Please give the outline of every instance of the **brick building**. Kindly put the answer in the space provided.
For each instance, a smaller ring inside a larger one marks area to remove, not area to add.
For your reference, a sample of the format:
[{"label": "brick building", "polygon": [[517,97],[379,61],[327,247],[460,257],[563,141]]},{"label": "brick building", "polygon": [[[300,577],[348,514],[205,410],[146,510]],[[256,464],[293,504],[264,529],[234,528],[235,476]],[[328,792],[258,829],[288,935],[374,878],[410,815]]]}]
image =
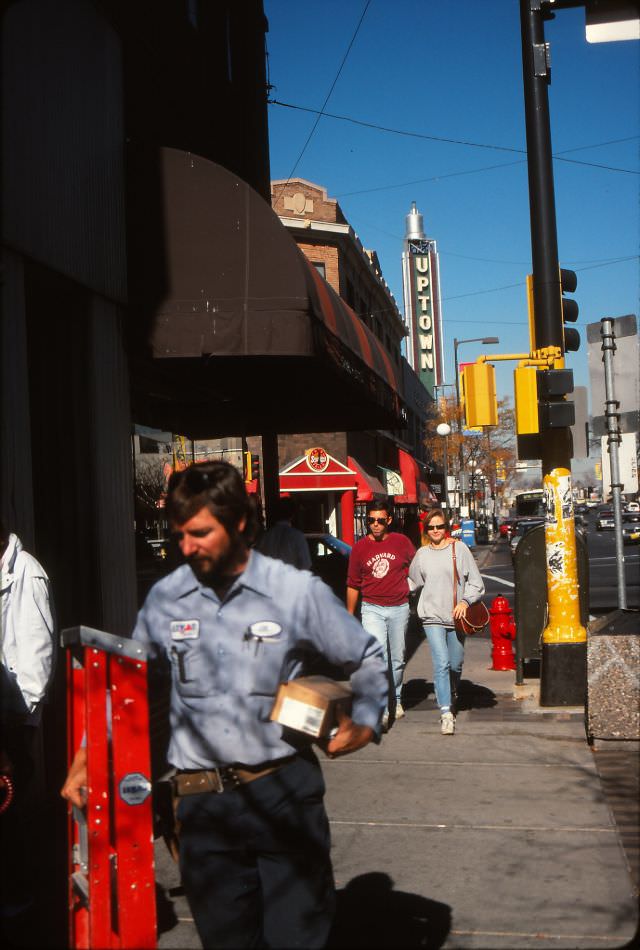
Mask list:
[{"label": "brick building", "polygon": [[[272,206],[306,258],[381,343],[402,380],[405,405],[405,424],[402,428],[384,429],[377,427],[363,414],[358,428],[345,426],[345,431],[279,435],[280,489],[295,494],[299,506],[301,526],[309,531],[329,531],[349,541],[364,531],[364,504],[376,494],[389,495],[394,499],[399,523],[415,514],[418,503],[434,499],[427,481],[428,467],[424,442],[424,428],[430,397],[402,354],[406,327],[395,300],[383,276],[376,253],[365,248],[346,219],[337,201],[329,197],[325,188],[302,179],[272,182]],[[322,472],[313,476],[304,468],[311,449],[324,449],[329,459],[326,470],[331,485],[338,465],[345,467],[341,477],[347,480],[350,472],[354,488],[345,491],[322,487]],[[259,440],[248,439],[249,448],[259,452]],[[295,463],[303,459],[302,470]]]}]

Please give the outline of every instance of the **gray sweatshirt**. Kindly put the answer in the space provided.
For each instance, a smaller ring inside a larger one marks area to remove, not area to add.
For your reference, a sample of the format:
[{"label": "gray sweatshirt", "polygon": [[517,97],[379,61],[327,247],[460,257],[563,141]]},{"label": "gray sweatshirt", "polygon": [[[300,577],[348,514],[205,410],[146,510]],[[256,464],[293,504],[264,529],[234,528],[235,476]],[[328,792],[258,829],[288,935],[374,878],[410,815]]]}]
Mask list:
[{"label": "gray sweatshirt", "polygon": [[[417,611],[422,622],[426,624],[435,624],[453,627],[453,558],[450,544],[440,550],[425,545],[418,550],[411,564],[409,572],[409,583],[412,591],[424,584],[419,600]],[[455,546],[459,582],[456,601],[465,600],[469,605],[480,600],[485,592],[484,584],[472,554],[464,542],[456,541]]]}]

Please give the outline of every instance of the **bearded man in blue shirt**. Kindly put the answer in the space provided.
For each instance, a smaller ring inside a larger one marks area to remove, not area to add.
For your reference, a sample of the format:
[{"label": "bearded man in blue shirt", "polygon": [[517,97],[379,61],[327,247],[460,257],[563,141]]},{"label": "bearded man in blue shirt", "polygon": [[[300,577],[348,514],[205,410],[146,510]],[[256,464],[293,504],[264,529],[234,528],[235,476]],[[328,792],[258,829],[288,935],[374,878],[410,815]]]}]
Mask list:
[{"label": "bearded man in blue shirt", "polygon": [[[204,947],[323,947],[333,918],[334,894],[328,821],[323,802],[324,781],[309,739],[269,719],[279,683],[305,674],[319,657],[344,670],[353,688],[352,716],[343,718],[326,751],[332,757],[356,751],[379,735],[386,690],[386,675],[380,647],[318,578],[250,549],[253,533],[252,511],[240,473],[226,462],[197,464],[171,477],[166,512],[186,563],[153,586],[139,614],[134,635],[171,674],[171,735],[167,760],[175,767],[182,881]],[[61,794],[70,801],[82,805],[80,787],[86,782],[85,753],[79,750]]]}]

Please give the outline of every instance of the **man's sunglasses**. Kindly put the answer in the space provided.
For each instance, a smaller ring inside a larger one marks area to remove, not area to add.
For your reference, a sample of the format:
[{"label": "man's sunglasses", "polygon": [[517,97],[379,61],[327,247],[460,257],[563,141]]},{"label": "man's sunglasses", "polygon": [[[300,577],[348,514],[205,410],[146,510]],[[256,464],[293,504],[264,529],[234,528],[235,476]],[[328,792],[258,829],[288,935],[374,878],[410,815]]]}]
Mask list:
[{"label": "man's sunglasses", "polygon": [[389,518],[375,518],[371,517],[366,519],[369,525],[377,524],[382,525],[387,524]]},{"label": "man's sunglasses", "polygon": [[442,530],[443,530],[447,527],[444,523],[441,523],[437,524],[431,524],[427,527],[427,531]]}]

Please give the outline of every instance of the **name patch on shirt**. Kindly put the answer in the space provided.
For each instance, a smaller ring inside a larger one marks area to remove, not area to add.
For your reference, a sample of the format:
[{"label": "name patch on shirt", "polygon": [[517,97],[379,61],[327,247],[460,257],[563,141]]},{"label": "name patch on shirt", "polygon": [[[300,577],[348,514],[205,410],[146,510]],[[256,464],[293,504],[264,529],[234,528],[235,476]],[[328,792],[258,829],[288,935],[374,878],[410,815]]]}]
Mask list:
[{"label": "name patch on shirt", "polygon": [[282,632],[282,626],[274,621],[263,620],[251,624],[248,629],[249,638],[261,640],[266,639],[278,638]]},{"label": "name patch on shirt", "polygon": [[176,640],[195,639],[199,637],[199,620],[185,620],[183,621],[173,621],[170,625],[171,639]]}]

